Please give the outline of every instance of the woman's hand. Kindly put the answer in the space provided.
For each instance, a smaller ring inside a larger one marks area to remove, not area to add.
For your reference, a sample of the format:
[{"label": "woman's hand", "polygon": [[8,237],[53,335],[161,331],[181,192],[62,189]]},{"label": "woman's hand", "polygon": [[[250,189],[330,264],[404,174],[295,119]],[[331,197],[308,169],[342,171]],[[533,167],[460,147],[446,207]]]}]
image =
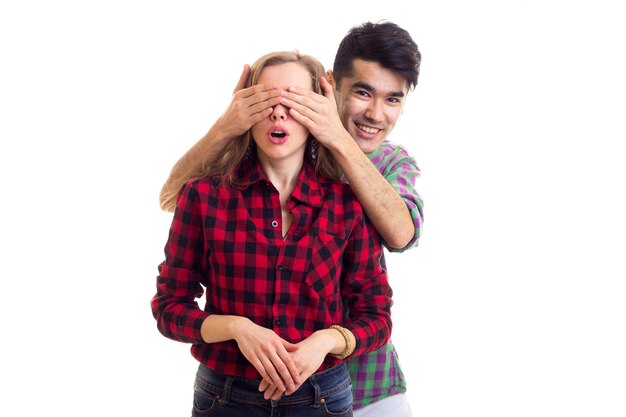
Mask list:
[{"label": "woman's hand", "polygon": [[244,320],[237,323],[233,330],[235,339],[242,353],[261,375],[264,381],[268,381],[275,388],[271,393],[279,398],[286,391],[291,391],[300,386],[302,382],[299,370],[289,351],[296,349],[296,345],[289,343],[277,335],[274,331],[260,326],[249,320]]},{"label": "woman's hand", "polygon": [[286,391],[283,391],[269,380],[264,378],[259,385],[259,391],[264,392],[264,399],[270,399],[277,400],[281,398],[282,394],[289,395],[296,391],[322,364],[327,354],[333,351],[341,352],[345,346],[345,341],[339,332],[333,329],[326,329],[317,331],[307,338],[296,344],[291,344],[286,349],[298,370],[300,382],[296,384],[293,388],[289,387]]}]

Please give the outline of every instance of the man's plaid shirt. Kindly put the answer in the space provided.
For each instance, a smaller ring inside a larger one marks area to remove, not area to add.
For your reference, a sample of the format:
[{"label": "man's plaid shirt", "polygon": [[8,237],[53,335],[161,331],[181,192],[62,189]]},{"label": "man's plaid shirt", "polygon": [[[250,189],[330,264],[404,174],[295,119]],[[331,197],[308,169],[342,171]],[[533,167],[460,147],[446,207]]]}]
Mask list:
[{"label": "man's plaid shirt", "polygon": [[[386,345],[375,351],[363,355],[350,357],[348,361],[348,367],[352,380],[354,399],[353,407],[357,409],[393,395],[406,392],[406,381],[399,362],[397,351],[390,340]],[[415,160],[400,146],[384,141],[375,151],[366,155],[379,171],[396,190],[404,200],[413,219],[415,230],[413,238],[405,248],[399,250],[388,247],[389,252],[400,252],[418,245],[421,234],[423,218],[423,201],[415,188],[415,184],[420,172]]]}]

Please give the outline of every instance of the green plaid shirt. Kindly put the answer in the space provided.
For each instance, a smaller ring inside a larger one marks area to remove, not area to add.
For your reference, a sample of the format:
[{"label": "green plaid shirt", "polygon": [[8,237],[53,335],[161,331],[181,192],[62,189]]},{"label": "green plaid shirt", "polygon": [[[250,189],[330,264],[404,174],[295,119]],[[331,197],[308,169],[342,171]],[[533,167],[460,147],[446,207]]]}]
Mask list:
[{"label": "green plaid shirt", "polygon": [[[406,392],[406,382],[399,363],[397,352],[390,341],[383,347],[373,352],[350,358],[348,362],[348,367],[352,380],[354,399],[353,407],[357,409],[395,394]],[[403,148],[385,141],[373,152],[367,155],[380,172],[404,199],[409,209],[415,225],[415,233],[413,238],[405,248],[398,250],[386,247],[389,251],[400,252],[417,245],[420,236],[423,216],[423,201],[414,188],[415,182],[420,173],[415,161]]]}]

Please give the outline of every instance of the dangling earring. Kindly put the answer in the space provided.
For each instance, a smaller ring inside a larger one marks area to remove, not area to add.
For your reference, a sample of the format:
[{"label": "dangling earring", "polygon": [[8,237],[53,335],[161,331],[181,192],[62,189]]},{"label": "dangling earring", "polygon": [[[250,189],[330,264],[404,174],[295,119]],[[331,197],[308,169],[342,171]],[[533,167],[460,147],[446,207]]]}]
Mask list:
[{"label": "dangling earring", "polygon": [[317,159],[318,155],[319,142],[315,139],[312,139],[310,143],[310,158],[313,163],[315,163]]},{"label": "dangling earring", "polygon": [[249,144],[245,152],[244,156],[244,160],[248,160],[249,159],[253,156],[256,149],[255,144],[256,143],[252,140],[250,140]]}]

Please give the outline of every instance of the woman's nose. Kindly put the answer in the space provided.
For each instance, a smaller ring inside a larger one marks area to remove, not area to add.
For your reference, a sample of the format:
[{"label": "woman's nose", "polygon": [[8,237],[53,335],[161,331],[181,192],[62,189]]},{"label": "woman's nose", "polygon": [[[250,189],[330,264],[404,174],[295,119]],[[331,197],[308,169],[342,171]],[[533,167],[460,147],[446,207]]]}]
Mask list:
[{"label": "woman's nose", "polygon": [[272,121],[282,120],[286,120],[287,116],[288,110],[285,106],[279,104],[275,106],[274,107],[270,117]]}]

